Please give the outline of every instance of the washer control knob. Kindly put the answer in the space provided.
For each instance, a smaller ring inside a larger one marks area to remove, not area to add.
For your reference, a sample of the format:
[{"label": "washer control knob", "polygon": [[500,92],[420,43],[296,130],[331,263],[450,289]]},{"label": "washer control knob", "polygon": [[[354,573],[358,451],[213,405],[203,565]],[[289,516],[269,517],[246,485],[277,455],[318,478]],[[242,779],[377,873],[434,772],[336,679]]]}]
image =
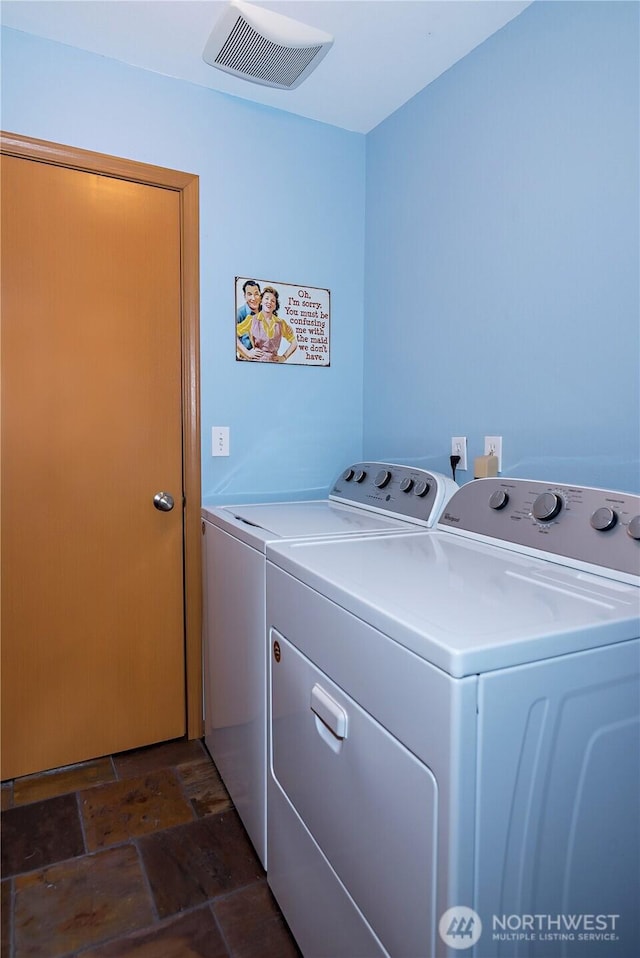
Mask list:
[{"label": "washer control knob", "polygon": [[361,483],[365,479],[367,474],[365,470],[356,470],[354,477],[354,481],[357,483]]},{"label": "washer control knob", "polygon": [[509,500],[509,496],[507,492],[501,489],[499,489],[493,492],[489,500],[489,505],[491,509],[498,511],[504,509]]},{"label": "washer control knob", "polygon": [[342,476],[343,479],[348,482],[354,477],[354,470],[351,468],[347,468],[349,469],[346,469]]},{"label": "washer control knob", "polygon": [[405,493],[409,493],[412,489],[414,485],[414,479],[409,477],[405,477],[400,484],[400,490]]},{"label": "washer control knob", "polygon": [[635,540],[640,540],[640,515],[636,515],[636,516],[632,518],[627,527],[627,532],[630,537]]},{"label": "washer control knob", "polygon": [[612,509],[608,507],[601,507],[594,511],[590,519],[590,524],[595,530],[602,531],[607,531],[613,528],[616,524],[618,518],[616,512]]},{"label": "washer control knob", "polygon": [[549,492],[545,492],[538,496],[533,504],[532,513],[535,519],[542,521],[549,521],[556,517],[561,510],[562,506],[562,500],[559,495]]},{"label": "washer control knob", "polygon": [[430,488],[430,484],[425,480],[420,480],[415,483],[414,490],[414,494],[419,497],[424,497],[428,493]]},{"label": "washer control knob", "polygon": [[379,471],[375,477],[374,482],[375,486],[379,488],[384,488],[388,484],[391,479],[391,471],[384,469]]}]

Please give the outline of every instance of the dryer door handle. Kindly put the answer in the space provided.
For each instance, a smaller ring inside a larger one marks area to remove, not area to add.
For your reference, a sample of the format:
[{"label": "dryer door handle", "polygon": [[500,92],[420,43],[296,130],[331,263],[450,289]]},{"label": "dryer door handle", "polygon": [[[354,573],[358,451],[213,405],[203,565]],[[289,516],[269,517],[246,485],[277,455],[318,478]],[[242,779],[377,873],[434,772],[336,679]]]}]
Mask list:
[{"label": "dryer door handle", "polygon": [[332,733],[335,737],[341,740],[347,737],[347,713],[317,682],[313,687],[311,693],[311,709],[320,720]]}]

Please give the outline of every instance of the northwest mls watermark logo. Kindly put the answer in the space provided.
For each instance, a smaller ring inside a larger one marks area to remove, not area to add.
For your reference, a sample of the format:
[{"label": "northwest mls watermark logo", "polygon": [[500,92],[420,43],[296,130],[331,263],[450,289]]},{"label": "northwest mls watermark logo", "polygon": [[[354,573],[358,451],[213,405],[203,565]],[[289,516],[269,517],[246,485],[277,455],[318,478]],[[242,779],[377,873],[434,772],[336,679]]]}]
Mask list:
[{"label": "northwest mls watermark logo", "polygon": [[617,933],[619,914],[505,914],[492,916],[492,939],[503,941],[574,941],[600,943],[620,940]]},{"label": "northwest mls watermark logo", "polygon": [[477,912],[467,906],[455,906],[444,912],[439,921],[439,934],[443,941],[449,946],[456,949],[467,949],[473,946],[480,938],[482,931],[482,922]]},{"label": "northwest mls watermark logo", "polygon": [[[618,930],[619,914],[493,914],[491,927],[487,926],[487,935],[491,935],[492,941],[526,942],[577,941],[585,943],[607,943],[619,940]],[[479,940],[483,929],[482,922],[477,912],[466,906],[455,906],[445,911],[439,921],[439,934],[445,944],[452,948],[461,950],[470,948]]]}]

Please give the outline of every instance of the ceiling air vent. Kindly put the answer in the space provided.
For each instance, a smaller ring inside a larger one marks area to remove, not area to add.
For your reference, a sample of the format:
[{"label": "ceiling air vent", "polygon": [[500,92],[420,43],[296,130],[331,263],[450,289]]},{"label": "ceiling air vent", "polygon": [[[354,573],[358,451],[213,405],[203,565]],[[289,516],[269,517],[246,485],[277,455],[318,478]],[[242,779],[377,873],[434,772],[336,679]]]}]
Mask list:
[{"label": "ceiling air vent", "polygon": [[212,66],[240,78],[263,85],[283,89],[294,89],[313,71],[331,47],[334,39],[331,35],[279,14],[236,0],[232,0],[215,26],[203,52],[203,59]]}]

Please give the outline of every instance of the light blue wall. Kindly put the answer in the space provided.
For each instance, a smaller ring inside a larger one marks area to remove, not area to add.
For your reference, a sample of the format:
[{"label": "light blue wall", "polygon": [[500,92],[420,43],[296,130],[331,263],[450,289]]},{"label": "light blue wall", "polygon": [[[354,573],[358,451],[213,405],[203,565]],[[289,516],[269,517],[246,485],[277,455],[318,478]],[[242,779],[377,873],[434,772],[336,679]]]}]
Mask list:
[{"label": "light blue wall", "polygon": [[[216,503],[323,494],[340,467],[360,456],[417,463],[447,472],[450,435],[468,435],[470,460],[480,452],[484,434],[503,435],[505,474],[640,490],[638,4],[611,2],[543,2],[539,0],[365,138],[19,33],[3,30],[2,125],[6,130],[197,173],[201,190],[201,278],[203,498]],[[236,273],[331,288],[332,297],[332,364],[329,370],[236,363],[230,326]],[[210,457],[210,426],[231,425],[231,457]],[[273,143],[266,158],[246,147],[250,131],[256,144]]]},{"label": "light blue wall", "polygon": [[[450,436],[468,435],[470,459],[481,453],[484,435],[503,435],[505,474],[640,491],[639,192],[639,4],[606,2],[536,2],[377,128],[367,137],[364,453],[448,470]],[[470,471],[457,474],[461,482],[473,478]]]},{"label": "light blue wall", "polygon": [[[266,108],[5,28],[2,52],[2,128],[8,131],[198,174],[200,178],[203,499],[218,502],[323,495],[345,462],[360,459],[362,452],[362,361],[365,137]],[[234,276],[249,275],[331,289],[331,366],[327,368],[244,364],[235,361]],[[231,426],[231,457],[211,458],[211,426]]]}]

